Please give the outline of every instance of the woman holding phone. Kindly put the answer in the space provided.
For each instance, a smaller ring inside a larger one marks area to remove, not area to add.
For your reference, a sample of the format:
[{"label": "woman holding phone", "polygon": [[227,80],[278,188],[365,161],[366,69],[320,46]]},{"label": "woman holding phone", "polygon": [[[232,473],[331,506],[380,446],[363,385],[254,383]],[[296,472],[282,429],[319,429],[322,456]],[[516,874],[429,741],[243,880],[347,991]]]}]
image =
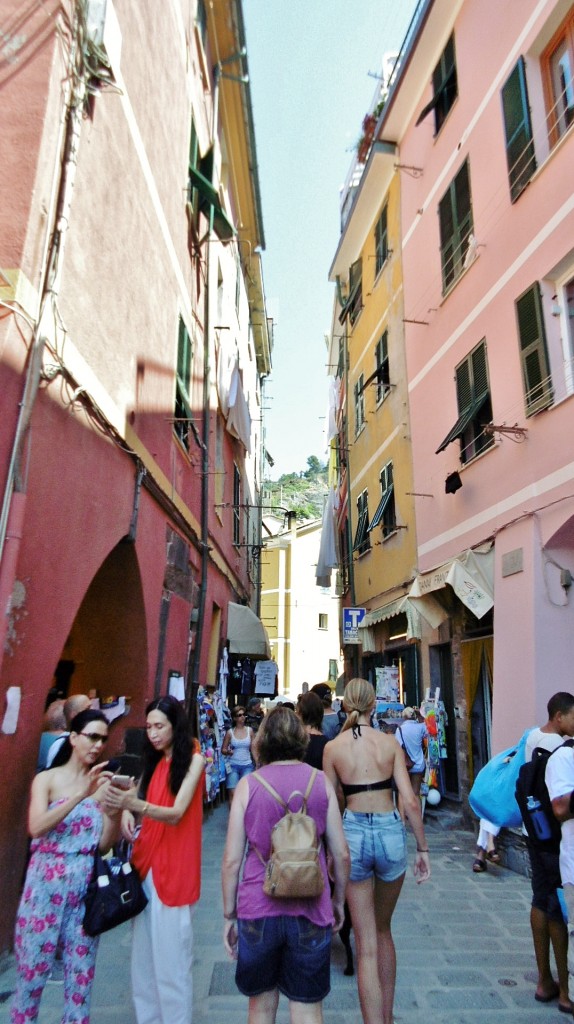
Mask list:
[{"label": "woman holding phone", "polygon": [[[204,761],[198,742],[191,737],[188,719],[182,705],[170,695],[153,700],[146,709],[146,740],[144,746],[142,776],[138,787],[132,785],[126,792],[114,784],[109,787],[110,807],[123,809],[122,828],[125,838],[134,842],[132,862],[139,874],[149,901],[144,911],[135,919],[132,944],[132,985],[137,1024],[191,1024],[192,1012],[193,911],[200,894],[202,805],[204,788]],[[141,822],[141,829],[136,831],[136,816]]]},{"label": "woman holding phone", "polygon": [[98,939],[87,936],[83,929],[84,897],[92,872],[96,847],[106,853],[119,833],[119,816],[114,819],[102,809],[109,774],[104,771],[108,762],[98,763],[108,736],[108,722],[103,713],[89,709],[78,713],[70,724],[70,732],[59,755],[60,766],[36,774],[32,787],[28,821],[31,838],[30,859],[16,921],[15,944],[17,967],[17,984],[11,1008],[11,1024],[21,1024],[37,1017],[42,993],[51,971],[58,946],[63,948],[65,1021],[88,1024]]}]

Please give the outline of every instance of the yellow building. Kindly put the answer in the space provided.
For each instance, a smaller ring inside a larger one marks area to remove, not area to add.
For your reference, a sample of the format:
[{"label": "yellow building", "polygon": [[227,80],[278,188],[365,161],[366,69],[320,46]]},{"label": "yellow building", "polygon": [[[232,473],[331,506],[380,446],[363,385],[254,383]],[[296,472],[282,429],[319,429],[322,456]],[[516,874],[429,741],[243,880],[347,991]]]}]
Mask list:
[{"label": "yellow building", "polygon": [[406,367],[405,362],[400,227],[400,173],[394,144],[376,141],[371,147],[364,168],[358,163],[353,169],[343,195],[341,236],[329,276],[337,285],[336,315],[331,352],[339,351],[338,368],[341,397],[339,415],[339,485],[342,507],[338,517],[342,560],[342,605],[365,608],[360,645],[345,647],[346,678],[359,673],[376,682],[377,668],[398,665],[402,699],[410,705],[422,700],[418,644],[422,631],[421,619],[406,597],[416,573],[416,543]]},{"label": "yellow building", "polygon": [[315,575],[321,535],[321,520],[298,524],[293,516],[289,527],[283,530],[282,521],[264,519],[264,535],[268,534],[261,555],[261,619],[267,631],[271,648],[271,657],[277,662],[279,673],[279,694],[295,701],[305,681],[311,686],[330,678],[334,686],[342,667],[339,631],[339,604],[334,584],[330,587],[317,587]]}]

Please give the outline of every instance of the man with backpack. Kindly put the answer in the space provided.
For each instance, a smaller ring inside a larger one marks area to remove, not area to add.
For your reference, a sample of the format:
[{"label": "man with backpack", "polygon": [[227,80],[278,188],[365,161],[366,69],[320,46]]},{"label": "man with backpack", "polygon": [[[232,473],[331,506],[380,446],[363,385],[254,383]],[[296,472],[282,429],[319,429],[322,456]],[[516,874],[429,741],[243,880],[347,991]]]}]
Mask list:
[{"label": "man with backpack", "polygon": [[568,914],[570,934],[568,945],[567,961],[571,1004],[574,1003],[574,939],[572,935],[574,928],[574,746],[566,745],[554,753],[547,766],[546,779],[548,790],[552,803],[552,809],[556,818],[561,822],[560,871]]},{"label": "man with backpack", "polygon": [[[536,1001],[546,1003],[558,998],[560,1011],[573,1012],[568,992],[568,967],[567,963],[568,935],[557,893],[562,883],[560,871],[559,839],[552,837],[552,816],[548,795],[542,792],[526,793],[536,789],[535,775],[539,776],[538,786],[544,787],[544,762],[547,761],[546,781],[549,782],[552,766],[565,756],[572,765],[572,782],[569,792],[574,788],[574,754],[571,748],[558,751],[566,737],[574,736],[574,695],[566,692],[558,692],[551,697],[547,705],[548,721],[541,727],[533,729],[528,736],[525,751],[525,764],[521,770],[517,787],[517,798],[522,812],[527,834],[526,840],[532,869],[531,885],[533,893],[530,920],[538,972],[538,982],[535,994]],[[540,838],[547,833],[533,827],[527,807],[530,795],[534,797],[533,804],[543,804],[546,795],[548,826],[548,839]],[[550,943],[553,948],[558,977],[558,984],[553,978],[550,965]],[[552,756],[535,753],[536,749],[549,752]],[[540,771],[536,773],[535,762],[538,758]],[[519,798],[522,783],[523,801]],[[574,884],[574,872],[571,879]]]}]

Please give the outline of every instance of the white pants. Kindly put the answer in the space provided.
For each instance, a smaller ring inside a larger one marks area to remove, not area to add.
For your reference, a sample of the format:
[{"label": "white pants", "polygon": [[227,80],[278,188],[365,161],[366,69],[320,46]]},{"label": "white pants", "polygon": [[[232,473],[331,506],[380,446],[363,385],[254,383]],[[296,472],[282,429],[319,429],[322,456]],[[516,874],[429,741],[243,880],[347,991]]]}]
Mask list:
[{"label": "white pants", "polygon": [[144,882],[144,889],[149,900],[147,907],[134,921],[132,944],[132,962],[131,967],[133,1000],[138,1024],[192,1024],[192,982],[193,938],[192,919],[195,906],[168,907],[161,902],[157,894],[150,871]]},{"label": "white pants", "polygon": [[479,832],[477,840],[477,845],[483,849],[488,850],[488,839],[489,835],[496,837],[500,831],[500,827],[493,824],[487,820],[481,818]]}]

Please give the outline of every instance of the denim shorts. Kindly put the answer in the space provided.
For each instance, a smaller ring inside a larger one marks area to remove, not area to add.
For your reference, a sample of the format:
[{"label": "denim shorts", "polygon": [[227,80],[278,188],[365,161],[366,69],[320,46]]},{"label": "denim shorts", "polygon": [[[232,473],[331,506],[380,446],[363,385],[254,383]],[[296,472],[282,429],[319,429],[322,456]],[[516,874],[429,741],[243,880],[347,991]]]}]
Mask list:
[{"label": "denim shorts", "polygon": [[229,773],[226,776],[226,783],[227,789],[235,789],[241,778],[251,773],[255,770],[255,765],[251,762],[247,764],[231,765]]},{"label": "denim shorts", "polygon": [[349,881],[354,882],[363,881],[375,875],[378,880],[389,882],[398,879],[406,870],[406,831],[399,813],[395,811],[384,813],[361,813],[345,810],[343,817],[343,827],[351,858],[351,869]]},{"label": "denim shorts", "polygon": [[244,996],[253,997],[276,988],[290,1000],[306,1003],[316,1003],[322,1001],[330,991],[330,972],[331,926],[317,926],[303,916],[281,916],[238,921],[238,959],[236,971],[236,983],[239,990]]},{"label": "denim shorts", "polygon": [[540,849],[533,844],[531,840],[527,838],[527,844],[532,870],[531,880],[532,892],[532,907],[542,911],[550,920],[562,921],[563,917],[557,891],[562,886],[559,864],[559,853],[550,852]]}]

